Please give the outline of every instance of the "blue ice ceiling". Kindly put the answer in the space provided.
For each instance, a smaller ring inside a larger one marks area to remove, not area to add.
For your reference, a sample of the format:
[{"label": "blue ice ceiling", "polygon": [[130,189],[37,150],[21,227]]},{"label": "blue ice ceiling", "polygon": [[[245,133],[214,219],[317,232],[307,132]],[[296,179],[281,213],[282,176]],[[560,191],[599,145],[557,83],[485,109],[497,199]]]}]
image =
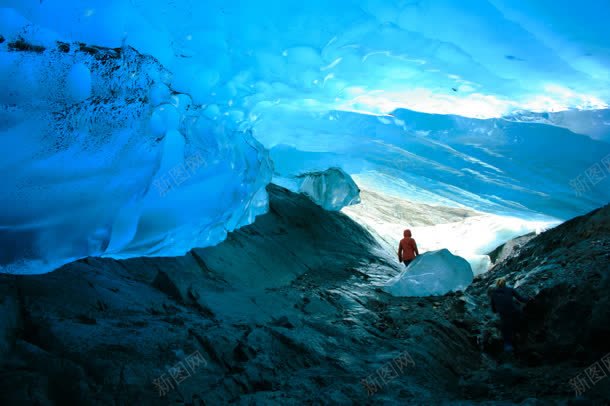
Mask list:
[{"label": "blue ice ceiling", "polygon": [[500,213],[567,218],[606,203],[609,195],[610,87],[610,3],[603,1],[578,2],[537,0],[335,1],[121,1],[0,0],[0,138],[2,179],[0,233],[2,272],[46,272],[67,261],[87,256],[179,255],[192,247],[218,243],[230,231],[249,222],[266,210],[265,186],[274,176],[289,177],[338,166],[376,191],[431,202],[465,206]]},{"label": "blue ice ceiling", "polygon": [[173,85],[177,90],[191,93],[196,103],[236,103],[236,109],[246,113],[271,103],[293,104],[302,109],[336,108],[388,113],[399,107],[432,113],[450,113],[473,117],[493,117],[518,109],[544,111],[572,108],[605,108],[610,98],[610,52],[608,48],[610,4],[606,0],[580,2],[543,0],[523,1],[495,0],[345,1],[153,1],[147,0],[111,1],[4,0],[1,5],[12,8],[32,24],[23,30],[24,22],[3,12],[4,36],[21,32],[43,45],[51,45],[55,39],[80,41],[101,46],[117,47],[126,44],[155,57],[174,74]]}]

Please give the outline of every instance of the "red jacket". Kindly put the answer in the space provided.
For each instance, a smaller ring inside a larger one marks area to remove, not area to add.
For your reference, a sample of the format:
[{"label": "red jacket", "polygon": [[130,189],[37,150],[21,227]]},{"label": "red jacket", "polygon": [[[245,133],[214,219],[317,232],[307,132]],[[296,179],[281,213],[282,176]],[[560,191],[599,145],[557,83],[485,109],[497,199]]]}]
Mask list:
[{"label": "red jacket", "polygon": [[411,230],[404,230],[404,238],[400,241],[399,245],[398,254],[400,261],[413,260],[418,254],[418,249],[415,240],[411,236]]}]

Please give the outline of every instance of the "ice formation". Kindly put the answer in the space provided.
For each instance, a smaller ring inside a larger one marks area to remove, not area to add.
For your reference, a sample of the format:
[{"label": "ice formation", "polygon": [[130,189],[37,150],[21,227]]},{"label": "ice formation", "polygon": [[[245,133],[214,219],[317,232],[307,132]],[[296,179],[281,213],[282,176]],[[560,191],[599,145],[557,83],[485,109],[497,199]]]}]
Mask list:
[{"label": "ice formation", "polygon": [[[375,116],[336,111],[319,114],[301,111],[282,111],[284,120],[260,121],[254,128],[254,135],[269,149],[276,166],[283,174],[322,170],[336,164],[350,174],[361,188],[378,191],[413,201],[471,208],[485,212],[522,217],[539,220],[566,219],[610,201],[610,188],[604,187],[610,179],[610,144],[574,133],[566,129],[545,124],[515,122],[502,119],[476,119],[457,116],[435,115],[398,109],[390,116]],[[587,172],[597,167],[601,170],[599,176]]]},{"label": "ice formation", "polygon": [[0,262],[2,272],[29,273],[47,272],[69,261],[88,256],[181,255],[194,246],[206,246],[222,241],[228,231],[250,223],[267,209],[266,186],[273,174],[266,150],[249,135],[232,128],[223,121],[210,118],[210,108],[194,104],[189,96],[171,89],[170,75],[155,60],[127,47],[115,49],[102,48],[73,43],[63,43],[41,52],[4,52],[0,69],[3,88],[2,132],[1,137],[3,186],[0,190],[2,205],[0,242],[4,248]]},{"label": "ice formation", "polygon": [[111,0],[0,0],[0,133],[2,174],[0,240],[6,249],[0,256],[0,272],[45,272],[71,260],[89,255],[127,256],[180,254],[192,247],[216,244],[231,230],[249,222],[267,208],[264,187],[274,174],[269,153],[277,172],[288,178],[340,167],[362,187],[390,196],[535,220],[565,219],[610,201],[610,156],[608,108],[610,96],[609,2],[588,0],[576,7],[569,1],[538,0],[516,3],[503,0],[422,0],[415,2],[377,0],[313,1],[289,0],[227,1]]},{"label": "ice formation", "polygon": [[314,202],[326,210],[333,211],[337,211],[360,202],[359,194],[360,190],[356,184],[350,176],[342,170],[338,168],[330,168],[327,170],[318,172],[304,173],[292,178],[284,178],[280,176],[274,176],[273,182],[295,192],[301,193],[307,196]]},{"label": "ice formation", "polygon": [[384,289],[393,295],[398,296],[423,296],[442,295],[451,291],[463,290],[473,281],[473,273],[469,263],[463,258],[454,255],[447,249],[427,252],[419,256],[404,270],[398,275],[388,281],[385,286]]}]

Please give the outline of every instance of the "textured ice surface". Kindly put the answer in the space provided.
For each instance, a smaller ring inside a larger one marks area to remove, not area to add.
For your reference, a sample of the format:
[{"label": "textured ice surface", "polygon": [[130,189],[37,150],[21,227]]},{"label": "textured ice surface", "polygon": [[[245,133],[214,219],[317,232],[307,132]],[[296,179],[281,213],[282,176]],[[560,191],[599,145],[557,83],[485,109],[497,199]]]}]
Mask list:
[{"label": "textured ice surface", "polygon": [[[610,144],[576,134],[566,129],[543,124],[514,122],[501,119],[475,119],[456,116],[433,115],[398,109],[392,116],[381,117],[336,111],[320,114],[284,110],[277,112],[274,120],[260,121],[254,129],[254,135],[269,149],[276,167],[283,174],[322,170],[336,164],[353,176],[362,188],[421,202],[473,208],[484,212],[523,217],[530,219],[543,215],[566,219],[610,202]],[[602,172],[595,182],[588,171],[598,165]],[[575,188],[572,183],[578,179],[584,182],[582,191]]]},{"label": "textured ice surface", "polygon": [[170,74],[152,58],[143,56],[131,48],[107,49],[65,43],[42,52],[2,50],[0,72],[3,91],[0,95],[0,140],[2,184],[0,191],[0,242],[3,248],[0,257],[0,271],[16,273],[43,273],[72,260],[86,256],[181,255],[194,246],[205,246],[221,242],[229,231],[249,223],[268,208],[265,187],[271,178],[272,170],[265,150],[248,134],[230,128],[230,122],[209,119],[208,108],[193,103],[188,95],[175,92],[170,86]]},{"label": "textured ice surface", "polygon": [[[115,48],[124,43],[157,58],[175,74],[175,89],[191,93],[195,102],[225,105],[232,100],[235,112],[262,114],[273,104],[289,105],[299,109],[344,109],[380,113],[388,113],[399,107],[434,113],[451,113],[476,117],[497,116],[516,109],[542,111],[552,111],[570,108],[606,108],[610,97],[610,54],[608,45],[610,5],[606,0],[584,0],[576,8],[571,0],[536,0],[525,2],[502,0],[426,0],[414,1],[382,0],[245,0],[239,1],[101,0],[75,1],[59,0],[4,0],[0,5],[11,8],[35,25],[25,28],[30,37],[45,46],[57,37]],[[24,24],[14,18],[2,25],[5,38],[23,29]]]},{"label": "textured ice surface", "polygon": [[353,205],[360,202],[358,187],[350,176],[342,170],[338,168],[329,168],[328,170],[317,172],[305,173],[292,178],[283,178],[279,176],[274,176],[273,181],[277,184],[287,188],[292,191],[302,193],[309,197],[312,201],[326,209],[332,211],[337,211],[347,206]]},{"label": "textured ice surface", "polygon": [[396,296],[421,296],[442,295],[451,291],[463,290],[473,281],[473,273],[469,263],[463,258],[454,255],[447,249],[438,250],[425,253],[418,257],[401,273],[387,282],[385,290]]},{"label": "textured ice surface", "polygon": [[[71,259],[89,255],[171,255],[222,240],[228,231],[248,222],[267,207],[264,188],[273,172],[259,141],[269,150],[281,176],[292,177],[339,167],[367,187],[385,195],[530,218],[548,216],[564,219],[609,202],[610,162],[607,121],[610,98],[609,2],[588,0],[575,7],[570,1],[442,0],[396,1],[377,0],[311,1],[294,0],[222,1],[91,0],[74,2],[58,0],[4,0],[0,2],[0,145],[2,177],[0,229],[2,271],[44,272]],[[597,115],[574,113],[543,114],[569,110],[596,109]],[[522,123],[534,120],[547,124]]]}]

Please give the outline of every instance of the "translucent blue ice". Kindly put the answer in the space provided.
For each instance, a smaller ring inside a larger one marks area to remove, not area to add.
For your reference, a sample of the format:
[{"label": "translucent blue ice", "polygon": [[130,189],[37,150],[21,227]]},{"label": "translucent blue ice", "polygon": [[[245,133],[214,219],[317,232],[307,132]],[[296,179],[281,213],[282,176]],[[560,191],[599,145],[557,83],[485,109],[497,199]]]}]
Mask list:
[{"label": "translucent blue ice", "polygon": [[295,176],[282,177],[277,171],[273,179],[273,182],[294,192],[301,193],[307,196],[314,202],[326,210],[333,211],[338,211],[347,206],[360,203],[359,188],[350,176],[344,171],[338,168],[332,168],[323,171],[303,173]]},{"label": "translucent blue ice", "polygon": [[178,255],[192,247],[216,244],[231,230],[250,222],[267,208],[265,188],[273,173],[270,153],[278,173],[292,178],[338,166],[367,188],[416,200],[472,207],[496,213],[566,218],[608,202],[610,170],[610,27],[607,23],[610,5],[606,0],[567,1],[449,0],[312,0],[164,1],[146,0],[0,0],[0,166],[2,173],[0,228],[0,270],[4,272],[45,272],[71,260],[88,256]]},{"label": "translucent blue ice", "polygon": [[464,258],[454,255],[446,249],[427,252],[417,257],[409,266],[398,275],[386,282],[383,289],[396,296],[413,296],[418,297],[436,295],[443,295],[451,291],[465,290],[472,282],[474,277],[471,266]]},{"label": "translucent blue ice", "polygon": [[421,202],[474,208],[486,212],[540,219],[550,216],[564,220],[610,202],[610,144],[577,134],[560,127],[536,123],[523,123],[499,119],[477,119],[445,115],[433,115],[397,109],[391,116],[375,116],[335,111],[321,114],[299,111],[277,111],[275,118],[259,122],[255,129],[255,135],[270,151],[277,171],[285,175],[302,173],[304,167],[309,171],[319,171],[330,166],[339,166],[352,176],[362,188]]},{"label": "translucent blue ice", "polygon": [[174,74],[174,89],[192,94],[195,103],[227,104],[250,120],[266,111],[268,106],[279,103],[302,109],[338,108],[387,114],[398,107],[433,113],[451,113],[475,117],[497,116],[518,109],[544,112],[572,108],[606,108],[610,99],[609,3],[605,0],[584,0],[576,6],[569,0],[537,0],[516,2],[505,0],[423,0],[416,1],[380,0],[241,0],[237,1],[101,0],[72,1],[60,0],[3,0],[0,5],[10,10],[2,12],[2,35],[9,39],[18,33],[37,43],[49,46],[57,39],[114,47],[126,44],[155,57]]},{"label": "translucent blue ice", "polygon": [[[182,255],[194,246],[208,246],[222,241],[228,232],[252,222],[255,216],[267,211],[266,187],[272,177],[272,167],[266,151],[249,133],[237,130],[230,118],[212,119],[208,107],[194,104],[189,96],[171,89],[171,76],[157,61],[130,48],[109,49],[64,42],[45,51],[2,51],[0,74],[3,91],[0,95],[0,140],[2,184],[0,191],[0,242],[3,248],[0,258],[0,271],[16,273],[45,273],[69,261],[88,256],[111,256],[117,258],[148,255]],[[12,47],[25,47],[13,42]]]}]

